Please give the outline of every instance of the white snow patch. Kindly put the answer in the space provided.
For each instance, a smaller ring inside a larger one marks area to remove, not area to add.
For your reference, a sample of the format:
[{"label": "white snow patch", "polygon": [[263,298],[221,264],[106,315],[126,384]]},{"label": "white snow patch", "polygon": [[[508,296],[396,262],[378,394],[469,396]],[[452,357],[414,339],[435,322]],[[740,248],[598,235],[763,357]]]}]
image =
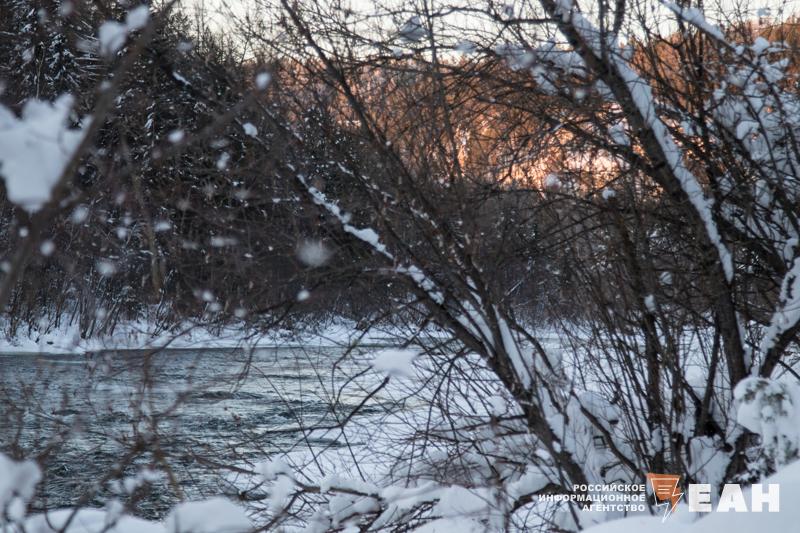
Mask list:
[{"label": "white snow patch", "polygon": [[40,244],[40,251],[43,256],[47,257],[51,255],[55,250],[55,245],[52,240],[46,240]]},{"label": "white snow patch", "polygon": [[255,78],[255,84],[258,90],[265,90],[271,81],[271,75],[266,72],[262,72],[257,74]]},{"label": "white snow patch", "polygon": [[121,49],[127,40],[128,29],[125,24],[113,21],[106,21],[100,27],[98,31],[99,49],[101,55],[107,56],[111,56]]},{"label": "white snow patch", "polygon": [[169,133],[168,138],[169,141],[174,144],[180,143],[185,137],[185,132],[181,129],[176,129]]},{"label": "white snow patch", "polygon": [[171,510],[165,521],[167,533],[242,533],[250,531],[253,527],[244,510],[227,499],[218,497],[202,501],[181,503]]},{"label": "white snow patch", "polygon": [[560,188],[562,183],[559,177],[555,174],[550,174],[546,175],[543,181],[543,184],[546,189],[550,189],[555,190]]},{"label": "white snow patch", "polygon": [[375,359],[370,363],[373,369],[391,376],[413,377],[415,374],[413,362],[419,355],[415,350],[390,348],[381,351],[377,353]]},{"label": "white snow patch", "polygon": [[89,209],[84,205],[80,205],[75,208],[70,216],[70,221],[75,224],[79,224],[85,221],[89,214]]},{"label": "white snow patch", "polygon": [[15,461],[0,453],[0,508],[5,516],[0,515],[0,526],[4,525],[6,518],[18,523],[24,519],[25,511],[28,502],[33,497],[36,486],[41,478],[41,473],[35,462],[29,460],[20,462]]},{"label": "white snow patch", "polygon": [[101,276],[105,277],[109,277],[116,273],[117,269],[115,264],[111,261],[105,260],[98,260],[96,263],[96,269]]},{"label": "white snow patch", "polygon": [[[166,533],[162,525],[157,523],[129,516],[115,516],[109,511],[98,509],[81,509],[73,516],[74,509],[59,509],[43,514],[36,515],[27,520],[25,524],[25,532],[36,533]],[[69,518],[73,517],[68,527],[64,529]]]},{"label": "white snow patch", "polygon": [[129,11],[126,17],[126,25],[129,31],[135,31],[145,27],[149,19],[149,10],[147,5],[141,5]]},{"label": "white snow patch", "polygon": [[427,31],[422,24],[419,16],[416,15],[409,18],[400,28],[398,32],[399,37],[404,41],[411,43],[423,40],[427,35]]},{"label": "white snow patch", "polygon": [[247,122],[242,125],[245,134],[249,136],[254,138],[257,137],[258,133],[258,129],[251,123]]},{"label": "white snow patch", "polygon": [[98,31],[99,48],[102,55],[111,56],[121,49],[125,43],[130,32],[139,30],[145,27],[149,19],[149,8],[145,5],[141,5],[128,12],[124,23],[113,21],[107,21],[102,24]]},{"label": "white snow patch", "polygon": [[331,252],[323,242],[319,240],[306,240],[299,245],[297,251],[297,257],[300,262],[309,267],[320,267],[327,263],[332,254]]},{"label": "white snow patch", "polygon": [[4,179],[9,200],[30,212],[38,211],[50,198],[52,192],[84,137],[85,129],[71,129],[67,126],[74,99],[69,95],[62,95],[52,104],[34,99],[28,101],[23,108],[21,119],[16,117],[6,108],[0,105],[0,176]]}]

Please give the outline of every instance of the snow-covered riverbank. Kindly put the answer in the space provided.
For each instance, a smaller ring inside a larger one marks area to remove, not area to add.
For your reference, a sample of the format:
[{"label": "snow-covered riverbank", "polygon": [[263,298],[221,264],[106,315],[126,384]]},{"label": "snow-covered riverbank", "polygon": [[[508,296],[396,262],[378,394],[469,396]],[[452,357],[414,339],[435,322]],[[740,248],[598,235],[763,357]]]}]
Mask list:
[{"label": "snow-covered riverbank", "polygon": [[368,345],[391,345],[397,342],[400,332],[393,328],[377,326],[367,331],[358,330],[353,321],[339,319],[324,326],[315,328],[277,329],[266,331],[248,329],[238,325],[210,328],[186,322],[168,331],[163,330],[146,321],[129,322],[118,325],[112,334],[83,339],[76,324],[51,329],[44,333],[22,331],[12,337],[0,336],[0,353],[29,354],[81,354],[106,350],[142,350],[166,348],[173,349],[214,349],[237,348],[314,346],[343,346],[355,344]]}]

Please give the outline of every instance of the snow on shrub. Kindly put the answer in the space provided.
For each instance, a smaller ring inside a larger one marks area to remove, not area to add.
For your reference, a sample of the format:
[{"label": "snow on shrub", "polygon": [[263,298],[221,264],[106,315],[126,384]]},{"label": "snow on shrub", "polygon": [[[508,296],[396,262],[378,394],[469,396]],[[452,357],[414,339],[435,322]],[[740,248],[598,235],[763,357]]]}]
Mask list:
[{"label": "snow on shrub", "polygon": [[127,40],[129,33],[143,29],[147,24],[149,17],[149,10],[146,4],[135,8],[128,12],[124,23],[113,21],[107,21],[102,24],[98,31],[99,50],[102,55],[108,56],[112,56],[122,48]]},{"label": "snow on shrub", "polygon": [[242,533],[251,531],[253,527],[243,508],[223,498],[211,498],[207,500],[181,503],[172,509],[163,524],[123,515],[121,503],[112,501],[105,509],[58,509],[26,518],[27,507],[34,495],[42,476],[38,465],[30,460],[16,462],[0,452],[0,531],[7,532],[58,533]]},{"label": "snow on shrub", "polygon": [[797,386],[768,379],[751,377],[742,381],[734,389],[734,398],[738,403],[737,422],[749,430],[760,435],[762,440],[762,446],[767,457],[773,461],[775,467],[797,460],[800,449],[800,414],[796,407],[800,401],[800,391]]},{"label": "snow on shrub", "polygon": [[69,117],[73,104],[73,98],[69,95],[63,95],[52,103],[31,99],[24,105],[21,117],[17,118],[10,110],[0,105],[0,176],[5,182],[8,199],[30,212],[38,211],[50,198],[51,194],[84,136],[85,128],[75,129],[69,127]]},{"label": "snow on shrub", "polygon": [[252,525],[242,508],[223,498],[218,497],[202,501],[180,503],[170,512],[165,521],[166,529],[168,533],[243,533],[252,529]]},{"label": "snow on shrub", "polygon": [[36,486],[42,477],[38,466],[32,461],[17,462],[0,453],[0,526],[4,526],[8,523],[20,523],[24,518],[27,505],[34,494]]}]

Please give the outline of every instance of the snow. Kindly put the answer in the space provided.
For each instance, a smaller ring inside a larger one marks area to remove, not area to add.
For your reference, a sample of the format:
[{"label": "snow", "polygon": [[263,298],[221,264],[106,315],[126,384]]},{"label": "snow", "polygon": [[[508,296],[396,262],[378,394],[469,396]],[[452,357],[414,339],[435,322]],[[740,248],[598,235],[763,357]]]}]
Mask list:
[{"label": "snow", "polygon": [[254,138],[258,136],[258,131],[256,127],[251,123],[247,122],[242,125],[244,132],[246,135]]},{"label": "snow", "polygon": [[55,250],[55,244],[50,240],[46,240],[41,243],[40,247],[40,251],[43,256],[47,257],[51,255]]},{"label": "snow", "polygon": [[401,27],[398,32],[398,34],[402,40],[411,43],[420,41],[427,36],[427,32],[422,24],[419,16],[416,15],[409,18]]},{"label": "snow", "polygon": [[280,458],[274,458],[274,459],[258,465],[257,469],[262,476],[267,481],[272,481],[276,479],[281,475],[290,475],[292,471],[291,467],[286,462]]},{"label": "snow", "polygon": [[241,533],[248,532],[253,528],[252,524],[242,508],[223,498],[213,498],[203,501],[180,503],[170,512],[165,521],[165,525],[167,533]]},{"label": "snow", "polygon": [[7,108],[0,106],[0,175],[4,179],[9,200],[30,212],[36,212],[51,198],[51,194],[84,137],[84,129],[68,128],[69,118],[74,99],[68,95],[63,95],[52,103],[31,99],[25,105],[20,118],[15,117]]},{"label": "snow", "polygon": [[183,84],[187,86],[191,86],[191,83],[183,76],[178,72],[173,70],[172,74],[173,78]]},{"label": "snow", "polygon": [[549,481],[547,477],[539,469],[529,466],[524,475],[517,480],[512,482],[507,485],[506,489],[510,497],[514,500],[518,500],[524,496],[535,493],[548,485]]},{"label": "snow", "polygon": [[214,248],[221,248],[234,246],[238,245],[238,239],[234,237],[226,236],[212,236],[209,240],[209,244]]},{"label": "snow", "polygon": [[622,123],[618,123],[609,128],[609,134],[614,142],[622,146],[630,146],[630,139],[625,129],[625,125]]},{"label": "snow", "polygon": [[149,469],[143,469],[134,476],[125,477],[120,484],[120,488],[128,494],[132,494],[139,488],[158,481],[162,478],[162,474],[157,471]]},{"label": "snow", "polygon": [[242,508],[223,498],[213,498],[206,500],[182,503],[176,506],[169,514],[163,524],[121,514],[120,504],[110,505],[105,509],[60,509],[32,516],[24,522],[25,531],[32,533],[243,533],[252,531],[253,526]]},{"label": "snow", "polygon": [[104,260],[98,260],[96,263],[96,269],[99,274],[104,277],[109,277],[115,274],[117,270],[116,265],[112,261]]},{"label": "snow", "polygon": [[108,56],[112,56],[122,48],[126,41],[129,33],[144,28],[149,20],[149,8],[145,5],[141,5],[128,12],[124,23],[113,21],[107,21],[102,24],[98,31],[99,48],[102,55]]},{"label": "snow", "polygon": [[185,137],[185,132],[180,129],[176,129],[169,133],[168,138],[169,141],[174,144],[180,143]]},{"label": "snow", "polygon": [[255,78],[255,82],[256,88],[263,91],[267,88],[272,79],[270,74],[266,72],[262,72],[257,74]]},{"label": "snow", "polygon": [[295,484],[292,478],[288,476],[281,476],[270,486],[270,492],[269,505],[273,512],[278,512],[283,509],[286,505],[295,488]]},{"label": "snow", "polygon": [[[21,462],[14,461],[0,453],[0,508],[11,521],[18,523],[23,519],[27,502],[33,497],[36,486],[41,478],[41,473],[35,462],[29,460]],[[0,514],[0,526],[4,525],[4,517]]]},{"label": "snow", "polygon": [[415,374],[413,361],[419,356],[418,351],[406,349],[386,349],[377,353],[374,360],[370,363],[373,369],[391,376],[413,377]]},{"label": "snow", "polygon": [[115,21],[106,21],[100,27],[98,31],[99,49],[101,54],[105,56],[111,56],[120,50],[126,42],[128,33],[128,29],[126,25]]},{"label": "snow", "polygon": [[[375,327],[366,332],[357,329],[355,321],[339,318],[316,331],[276,329],[266,332],[252,331],[237,324],[212,329],[187,321],[176,325],[170,332],[144,319],[118,323],[113,336],[99,336],[82,340],[78,324],[65,325],[46,331],[33,331],[30,337],[20,331],[14,338],[5,338],[0,335],[0,353],[13,354],[71,354],[76,355],[107,350],[175,349],[193,349],[301,347],[341,347],[358,343],[376,346],[389,346],[395,343],[400,333],[393,327]],[[424,334],[439,338],[442,332],[428,327]],[[240,310],[239,315],[247,316],[246,310]],[[213,294],[207,293],[213,302]]]},{"label": "snow", "polygon": [[75,224],[79,224],[84,222],[87,218],[89,214],[89,209],[84,205],[80,205],[75,208],[70,216],[70,221]]},{"label": "snow", "polygon": [[461,41],[457,44],[455,49],[456,51],[466,55],[471,54],[475,52],[477,47],[475,43],[471,41],[465,40]]},{"label": "snow", "polygon": [[800,412],[797,408],[800,404],[800,388],[794,383],[787,383],[761,378],[750,377],[739,382],[734,390],[734,397],[738,404],[737,415],[737,422],[751,431],[761,436],[761,442],[766,454],[774,459],[779,464],[785,464],[797,459],[800,454]]},{"label": "snow", "polygon": [[751,48],[756,55],[760,55],[769,50],[771,45],[769,41],[763,37],[759,35],[755,40]]},{"label": "snow", "polygon": [[[616,43],[611,53],[604,51],[599,40],[601,33],[581,12],[573,0],[556,0],[554,12],[579,35],[586,46],[595,57],[609,58],[608,64],[624,82],[628,97],[636,108],[644,124],[652,133],[656,140],[673,177],[678,183],[703,223],[708,240],[716,249],[721,266],[727,281],[732,282],[734,274],[732,254],[723,241],[712,213],[713,201],[705,195],[699,181],[683,162],[683,155],[663,121],[658,115],[655,102],[650,85],[625,62],[622,52]],[[698,17],[693,12],[689,15],[695,23],[699,23]]]},{"label": "snow", "polygon": [[414,265],[405,267],[399,266],[395,269],[397,273],[407,275],[413,279],[417,286],[426,292],[433,302],[440,304],[444,303],[444,296],[436,287],[435,283],[418,268]]},{"label": "snow", "polygon": [[418,528],[414,529],[415,533],[486,533],[486,526],[479,521],[468,518],[445,518],[436,520],[428,523]]},{"label": "snow", "polygon": [[520,349],[519,341],[513,335],[505,319],[500,315],[499,311],[495,310],[498,327],[500,331],[502,343],[508,357],[511,361],[515,371],[521,382],[526,388],[531,386],[532,381],[532,373],[533,364],[532,357],[526,352]]},{"label": "snow", "polygon": [[708,35],[720,41],[724,41],[724,36],[719,28],[709,23],[700,9],[693,7],[680,6],[671,2],[663,2],[663,5],[675,13],[681,19],[691,24],[701,30]]},{"label": "snow", "polygon": [[562,184],[560,178],[555,174],[550,174],[546,175],[543,181],[543,184],[546,189],[556,190],[560,188]]},{"label": "snow", "polygon": [[792,328],[800,321],[800,256],[793,261],[792,266],[783,278],[777,306],[774,312],[761,344],[761,351],[765,352],[772,348],[779,337]]},{"label": "snow", "polygon": [[[298,173],[296,177],[305,188],[315,204],[323,208],[339,222],[343,231],[352,235],[367,245],[375,252],[390,260],[394,261],[394,257],[387,249],[385,245],[381,242],[379,234],[372,228],[359,228],[350,224],[350,215],[342,211],[339,206],[329,200],[322,191],[307,183],[306,177]],[[395,269],[397,273],[406,275],[413,280],[417,287],[427,293],[431,300],[440,305],[444,302],[444,295],[436,287],[436,283],[416,265],[399,266]]]},{"label": "snow", "polygon": [[329,260],[332,254],[322,241],[318,240],[305,240],[298,246],[297,253],[297,257],[300,262],[309,267],[317,268],[326,264]]},{"label": "snow", "polygon": [[441,491],[439,495],[439,500],[432,511],[438,515],[444,517],[462,517],[485,512],[489,504],[487,500],[473,491],[461,486],[451,486]]},{"label": "snow", "polygon": [[[35,515],[26,521],[26,532],[31,533],[167,533],[160,524],[137,518],[128,516],[119,517],[116,521],[110,520],[108,511],[97,509],[82,509],[76,512],[71,509],[60,509],[43,514]],[[68,528],[64,531],[64,527],[70,518],[72,518]]]},{"label": "snow", "polygon": [[500,416],[505,415],[508,411],[508,407],[507,402],[505,398],[499,395],[494,395],[489,398],[488,403],[489,401],[490,413],[494,416]]},{"label": "snow", "polygon": [[147,5],[141,5],[131,10],[130,10],[126,16],[126,25],[129,31],[134,31],[139,30],[145,27],[149,19],[149,10]]}]

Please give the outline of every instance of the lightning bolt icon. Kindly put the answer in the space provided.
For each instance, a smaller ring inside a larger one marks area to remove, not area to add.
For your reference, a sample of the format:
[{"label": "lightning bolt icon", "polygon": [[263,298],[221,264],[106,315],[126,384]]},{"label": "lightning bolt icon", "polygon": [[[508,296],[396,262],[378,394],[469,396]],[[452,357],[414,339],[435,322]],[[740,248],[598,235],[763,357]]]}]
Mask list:
[{"label": "lightning bolt icon", "polygon": [[669,516],[674,510],[684,493],[677,487],[680,480],[681,475],[648,473],[647,478],[650,483],[653,493],[656,507],[665,507],[664,515],[662,519],[662,524]]}]

